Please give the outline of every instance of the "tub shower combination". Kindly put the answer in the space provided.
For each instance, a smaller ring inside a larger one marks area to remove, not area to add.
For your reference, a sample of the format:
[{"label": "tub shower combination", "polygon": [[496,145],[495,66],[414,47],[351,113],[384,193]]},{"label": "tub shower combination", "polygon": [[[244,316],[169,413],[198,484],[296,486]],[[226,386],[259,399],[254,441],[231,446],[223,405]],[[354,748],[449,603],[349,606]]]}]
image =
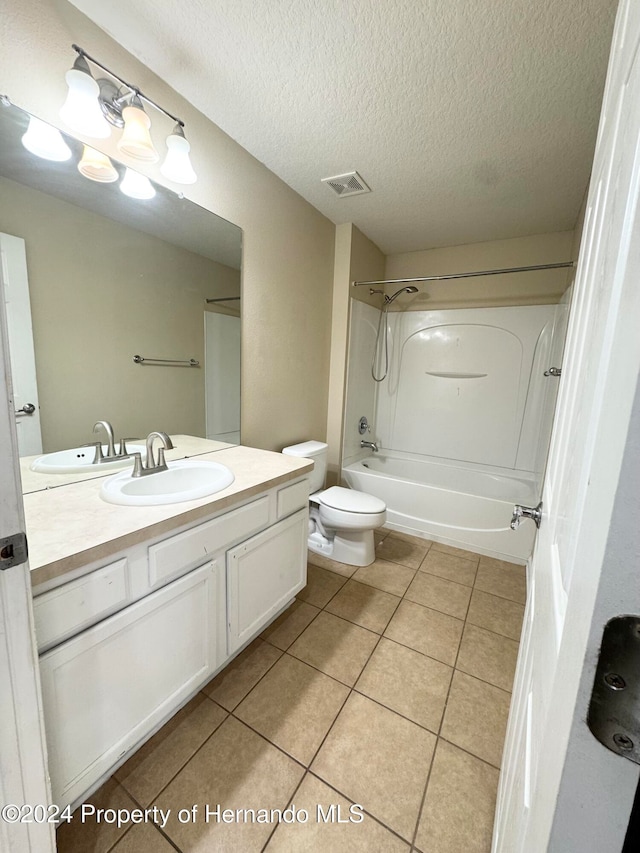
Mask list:
[{"label": "tub shower combination", "polygon": [[387,506],[387,527],[489,555],[524,561],[531,552],[535,528],[525,524],[514,532],[509,526],[514,504],[536,505],[538,499],[535,480],[526,476],[510,477],[503,474],[417,459],[398,453],[382,452],[370,458],[354,462],[343,468],[343,478],[350,487],[370,494],[383,500]]},{"label": "tub shower combination", "polygon": [[[559,304],[515,307],[384,312],[381,336],[381,311],[355,299],[352,303],[342,471],[343,481],[350,487],[379,498],[387,504],[387,527],[489,555],[524,563],[531,554],[536,526],[527,523],[514,531],[510,527],[514,504],[535,506],[539,498],[557,391],[557,378],[547,370],[561,354],[568,312],[566,299]],[[362,415],[368,420],[378,453],[360,446],[363,437],[358,428]]]}]

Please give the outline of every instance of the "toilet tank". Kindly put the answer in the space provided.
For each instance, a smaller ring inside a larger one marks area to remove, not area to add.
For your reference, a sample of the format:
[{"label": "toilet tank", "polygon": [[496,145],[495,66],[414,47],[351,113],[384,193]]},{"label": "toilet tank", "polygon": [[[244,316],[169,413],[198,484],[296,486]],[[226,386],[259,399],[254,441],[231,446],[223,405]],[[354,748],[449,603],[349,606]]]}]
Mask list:
[{"label": "toilet tank", "polygon": [[282,453],[284,454],[313,460],[314,464],[314,468],[310,475],[310,493],[312,494],[323,488],[325,479],[327,463],[328,445],[322,442],[312,440],[283,448]]}]

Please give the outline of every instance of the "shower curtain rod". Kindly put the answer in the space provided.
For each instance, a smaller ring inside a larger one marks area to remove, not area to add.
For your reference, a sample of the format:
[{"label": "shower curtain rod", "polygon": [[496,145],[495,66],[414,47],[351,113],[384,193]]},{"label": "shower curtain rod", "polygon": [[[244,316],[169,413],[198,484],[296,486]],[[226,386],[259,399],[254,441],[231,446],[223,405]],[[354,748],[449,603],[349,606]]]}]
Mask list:
[{"label": "shower curtain rod", "polygon": [[539,270],[575,267],[575,262],[571,261],[561,263],[527,266],[470,272],[466,273],[452,274],[414,278],[404,278],[389,280],[361,281],[353,281],[351,286],[378,285],[408,283],[436,281],[465,278]]},{"label": "shower curtain rod", "polygon": [[241,297],[229,297],[225,298],[219,298],[205,299],[206,303],[213,303],[229,301],[240,301]]}]

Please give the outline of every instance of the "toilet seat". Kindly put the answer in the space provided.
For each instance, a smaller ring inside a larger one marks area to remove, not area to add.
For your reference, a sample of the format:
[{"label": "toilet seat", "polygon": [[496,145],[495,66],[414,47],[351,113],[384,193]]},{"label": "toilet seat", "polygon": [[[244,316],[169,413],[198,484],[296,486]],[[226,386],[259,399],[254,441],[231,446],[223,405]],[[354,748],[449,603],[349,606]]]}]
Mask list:
[{"label": "toilet seat", "polygon": [[386,506],[383,501],[371,495],[359,491],[337,486],[334,486],[317,493],[313,497],[323,506],[337,510],[348,512],[373,514],[382,512],[386,510]]},{"label": "toilet seat", "polygon": [[386,519],[386,506],[383,501],[373,496],[358,491],[335,486],[312,496],[312,500],[318,503],[320,520],[328,527],[340,530],[370,530],[382,526]]}]

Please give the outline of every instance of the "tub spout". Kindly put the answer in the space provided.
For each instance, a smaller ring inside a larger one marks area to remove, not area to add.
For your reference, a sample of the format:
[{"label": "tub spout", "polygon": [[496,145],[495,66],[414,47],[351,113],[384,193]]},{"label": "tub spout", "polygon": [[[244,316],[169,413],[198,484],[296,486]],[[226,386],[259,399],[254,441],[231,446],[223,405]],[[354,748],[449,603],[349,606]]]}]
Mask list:
[{"label": "tub spout", "polygon": [[379,449],[378,445],[374,442],[367,441],[365,440],[361,440],[360,445],[361,448],[370,448],[373,452],[377,452],[380,450]]}]

